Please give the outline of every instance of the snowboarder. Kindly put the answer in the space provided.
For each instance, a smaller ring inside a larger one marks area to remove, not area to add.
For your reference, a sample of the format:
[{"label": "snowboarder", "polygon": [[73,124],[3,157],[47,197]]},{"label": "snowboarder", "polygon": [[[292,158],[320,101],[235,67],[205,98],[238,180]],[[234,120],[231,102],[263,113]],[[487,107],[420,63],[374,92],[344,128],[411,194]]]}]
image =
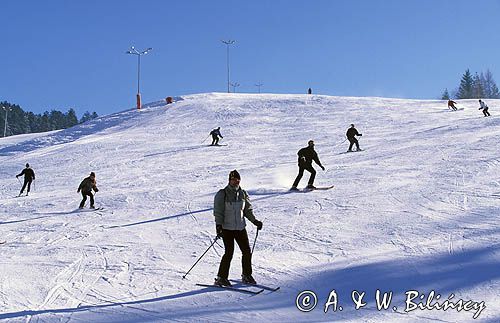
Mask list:
[{"label": "snowboarder", "polygon": [[84,179],[80,184],[78,188],[77,193],[81,192],[82,196],[82,200],[79,207],[80,209],[84,208],[87,197],[88,195],[90,198],[90,208],[95,208],[94,203],[94,196],[92,193],[92,189],[96,193],[99,191],[96,185],[95,173],[91,172],[89,176]]},{"label": "snowboarder", "polygon": [[223,137],[220,132],[220,127],[219,127],[215,129],[213,129],[210,133],[210,134],[212,137],[212,141],[211,146],[216,145],[218,145],[219,139],[218,137],[223,138]]},{"label": "snowboarder", "polygon": [[308,88],[308,93],[309,95],[312,94],[312,89],[310,88]]},{"label": "snowboarder", "polygon": [[457,107],[454,105],[457,104],[456,102],[450,99],[448,101],[448,108],[450,108],[455,111],[457,110]]},{"label": "snowboarder", "polygon": [[489,108],[488,107],[485,103],[485,102],[480,99],[479,100],[480,106],[479,110],[484,110],[482,111],[485,117],[490,116],[491,116],[489,112],[488,111]]},{"label": "snowboarder", "polygon": [[351,127],[347,130],[346,134],[348,141],[349,139],[350,145],[348,149],[348,152],[351,152],[354,144],[356,145],[356,150],[359,151],[361,150],[359,146],[359,143],[355,136],[362,136],[362,134],[358,133],[357,129],[355,128],[354,124],[351,124]]},{"label": "snowboarder", "polygon": [[255,280],[252,276],[251,251],[246,228],[245,217],[256,226],[258,231],[262,229],[263,223],[255,218],[252,206],[249,199],[248,193],[240,187],[240,175],[236,169],[229,173],[229,183],[225,188],[219,190],[214,199],[214,212],[217,237],[222,237],[224,245],[225,251],[220,264],[215,284],[221,286],[232,286],[228,279],[230,265],[234,251],[234,241],[236,241],[242,253],[242,281],[246,284],[256,284]]},{"label": "snowboarder", "polygon": [[290,190],[298,190],[297,187],[302,177],[305,169],[311,173],[308,183],[307,188],[311,189],[315,189],[314,182],[316,174],[315,170],[312,166],[313,159],[317,165],[318,164],[322,168],[323,172],[326,169],[322,165],[314,148],[314,141],[310,140],[308,143],[308,147],[303,148],[299,150],[297,154],[298,156],[298,160],[299,172]]},{"label": "snowboarder", "polygon": [[32,181],[35,180],[35,175],[34,171],[30,167],[29,163],[26,163],[26,168],[22,170],[21,174],[16,175],[16,178],[20,178],[18,177],[24,175],[24,183],[21,190],[19,194],[20,197],[27,186],[27,190],[26,197],[29,194]]}]

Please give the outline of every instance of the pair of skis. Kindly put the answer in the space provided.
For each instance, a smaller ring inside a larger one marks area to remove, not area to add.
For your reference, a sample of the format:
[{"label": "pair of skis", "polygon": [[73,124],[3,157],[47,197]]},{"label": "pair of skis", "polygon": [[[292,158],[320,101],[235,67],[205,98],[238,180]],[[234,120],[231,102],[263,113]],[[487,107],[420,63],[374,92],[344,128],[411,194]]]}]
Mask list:
[{"label": "pair of skis", "polygon": [[[198,283],[195,285],[202,287],[210,287],[232,291],[248,294],[252,295],[256,295],[261,293],[266,290],[272,292],[274,292],[280,289],[280,286],[276,287],[272,287],[264,285],[258,284],[246,284],[238,281],[238,283],[240,283],[245,286],[259,288],[255,290],[254,290],[246,288],[242,288],[234,286],[223,286],[212,284],[204,284]],[[231,282],[235,282],[237,281],[233,281]]]}]

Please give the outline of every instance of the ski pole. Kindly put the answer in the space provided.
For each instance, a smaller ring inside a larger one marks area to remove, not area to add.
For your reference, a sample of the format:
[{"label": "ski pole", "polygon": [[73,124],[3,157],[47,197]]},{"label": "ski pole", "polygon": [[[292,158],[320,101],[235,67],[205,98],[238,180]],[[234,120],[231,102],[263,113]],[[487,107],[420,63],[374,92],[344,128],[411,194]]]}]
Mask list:
[{"label": "ski pole", "polygon": [[257,230],[256,233],[255,239],[254,240],[252,249],[251,253],[253,256],[254,249],[258,235],[258,232],[261,230]]},{"label": "ski pole", "polygon": [[210,134],[201,142],[203,143],[209,138]]},{"label": "ski pole", "polygon": [[216,242],[216,241],[221,237],[217,236],[216,237],[212,243],[207,249],[198,259],[188,271],[184,274],[182,278],[185,279],[185,278],[189,273],[197,264],[210,249]]},{"label": "ski pole", "polygon": [[18,177],[16,175],[16,177],[21,185],[22,185],[22,184]]}]

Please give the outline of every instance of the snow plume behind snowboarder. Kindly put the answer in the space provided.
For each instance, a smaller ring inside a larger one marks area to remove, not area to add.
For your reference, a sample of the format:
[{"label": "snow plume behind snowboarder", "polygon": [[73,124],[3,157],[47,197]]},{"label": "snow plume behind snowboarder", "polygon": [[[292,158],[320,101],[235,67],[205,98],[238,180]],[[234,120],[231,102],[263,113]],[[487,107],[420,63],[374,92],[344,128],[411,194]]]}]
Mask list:
[{"label": "snow plume behind snowboarder", "polygon": [[84,208],[87,197],[88,195],[90,198],[90,208],[95,208],[94,203],[94,196],[92,192],[93,189],[96,193],[99,191],[96,185],[96,182],[95,173],[91,171],[90,175],[83,180],[82,181],[79,186],[77,192],[78,194],[81,190],[82,198],[82,200],[79,206],[80,209]]},{"label": "snow plume behind snowboarder", "polygon": [[240,187],[240,183],[241,177],[237,170],[232,170],[229,175],[229,183],[225,188],[218,191],[214,199],[214,214],[216,225],[216,232],[218,237],[222,237],[224,245],[225,251],[220,264],[215,284],[221,286],[232,286],[228,279],[230,266],[234,251],[234,241],[236,241],[242,253],[242,281],[247,284],[257,284],[252,276],[251,251],[246,228],[246,223],[245,218],[254,224],[258,231],[262,229],[263,223],[255,218],[252,205],[247,192]]},{"label": "snow plume behind snowboarder", "polygon": [[322,165],[316,152],[314,149],[314,141],[310,140],[307,147],[300,149],[297,154],[298,156],[298,162],[299,172],[292,186],[291,190],[298,190],[297,187],[302,177],[305,169],[311,173],[308,183],[307,188],[314,189],[314,182],[316,174],[315,170],[312,166],[312,161],[319,165],[324,171],[326,169]]},{"label": "snow plume behind snowboarder", "polygon": [[26,163],[26,168],[22,170],[20,174],[16,175],[16,178],[20,178],[19,177],[24,175],[24,181],[23,185],[19,194],[20,197],[27,186],[27,191],[26,195],[27,197],[30,191],[32,181],[35,180],[35,175],[34,171],[30,167],[29,163]]},{"label": "snow plume behind snowboarder", "polygon": [[220,138],[224,138],[223,137],[220,132],[220,127],[219,127],[215,129],[213,129],[210,133],[210,134],[212,137],[212,141],[211,145],[218,145],[219,140],[219,136]]}]

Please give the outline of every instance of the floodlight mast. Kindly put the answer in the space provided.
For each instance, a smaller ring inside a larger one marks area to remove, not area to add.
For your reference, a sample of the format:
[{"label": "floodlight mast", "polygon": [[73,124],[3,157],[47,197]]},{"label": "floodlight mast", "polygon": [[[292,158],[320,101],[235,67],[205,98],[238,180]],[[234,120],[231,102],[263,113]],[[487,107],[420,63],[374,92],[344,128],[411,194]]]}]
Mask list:
[{"label": "floodlight mast", "polygon": [[233,40],[222,40],[221,39],[222,43],[226,44],[227,48],[227,92],[230,93],[230,66],[229,61],[230,63],[229,56],[229,46],[235,43],[235,41]]},{"label": "floodlight mast", "polygon": [[147,53],[153,49],[151,48],[146,48],[148,49],[142,51],[138,51],[134,46],[131,46],[129,50],[125,53],[128,54],[136,55],[138,59],[137,80],[137,93],[136,97],[137,101],[137,109],[140,109],[141,107],[140,85],[140,58]]}]

